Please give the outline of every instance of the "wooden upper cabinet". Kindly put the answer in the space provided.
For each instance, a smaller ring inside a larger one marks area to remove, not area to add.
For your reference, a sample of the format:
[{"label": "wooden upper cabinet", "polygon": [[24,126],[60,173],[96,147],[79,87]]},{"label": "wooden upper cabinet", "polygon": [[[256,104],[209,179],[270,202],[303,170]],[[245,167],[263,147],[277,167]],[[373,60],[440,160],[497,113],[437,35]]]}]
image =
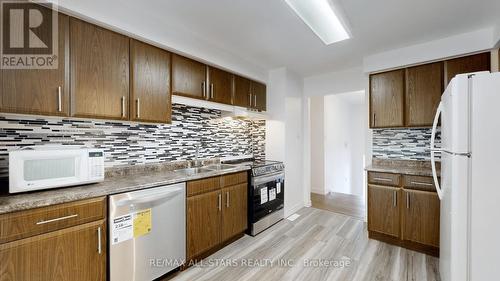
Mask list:
[{"label": "wooden upper cabinet", "polygon": [[404,190],[403,198],[404,202],[402,215],[403,215],[402,239],[427,245],[439,247],[440,233],[440,201],[436,192],[409,190]]},{"label": "wooden upper cabinet", "polygon": [[267,100],[266,93],[266,85],[258,82],[253,81],[252,86],[253,90],[252,91],[254,96],[253,99],[253,107],[261,111],[266,111],[266,104]]},{"label": "wooden upper cabinet", "polygon": [[[7,112],[29,114],[69,116],[69,64],[68,37],[69,17],[65,15],[59,14],[58,19],[58,65],[57,69],[42,69],[34,70],[22,69],[0,70],[0,91],[0,112]],[[52,12],[45,7],[41,9],[49,13]]]},{"label": "wooden upper cabinet", "polygon": [[400,188],[380,186],[370,185],[368,187],[368,230],[389,235],[395,237],[399,237],[400,227],[400,213],[399,209],[400,195]]},{"label": "wooden upper cabinet", "polygon": [[213,67],[209,67],[209,76],[208,74],[209,80],[209,100],[220,103],[228,104],[232,104],[233,80],[233,74],[223,70]]},{"label": "wooden upper cabinet", "polygon": [[137,121],[171,123],[171,104],[170,81],[170,67],[171,61],[169,52],[163,50],[142,42],[130,38],[130,72],[131,78],[130,105],[131,120]]},{"label": "wooden upper cabinet", "polygon": [[119,119],[128,119],[129,83],[129,41],[127,37],[71,17],[70,22],[71,94],[72,116],[94,118]]},{"label": "wooden upper cabinet", "polygon": [[370,128],[404,127],[404,114],[405,70],[403,69],[393,71],[370,75]]},{"label": "wooden upper cabinet", "polygon": [[247,190],[248,186],[247,183],[237,185],[223,188],[222,191],[223,202],[222,223],[222,241],[225,241],[243,232],[247,229]]},{"label": "wooden upper cabinet", "polygon": [[434,63],[408,68],[406,70],[406,93],[405,116],[406,126],[410,127],[421,126],[431,126],[444,89],[443,74],[443,62]]},{"label": "wooden upper cabinet", "polygon": [[176,54],[172,54],[172,93],[175,95],[185,96],[193,98],[203,99],[207,98],[206,72],[207,66],[201,63]]},{"label": "wooden upper cabinet", "polygon": [[246,78],[236,75],[234,77],[234,85],[233,104],[236,106],[246,107],[247,108],[251,107],[250,103],[252,98],[252,81]]},{"label": "wooden upper cabinet", "polygon": [[447,86],[452,79],[458,74],[483,71],[491,71],[491,56],[490,52],[486,52],[479,54],[457,58],[445,61],[445,86]]},{"label": "wooden upper cabinet", "polygon": [[15,280],[61,280],[84,281],[92,280],[99,281],[106,281],[106,221],[102,220],[55,231],[32,237],[3,244],[0,244],[0,259],[2,263],[0,270],[0,281]]}]

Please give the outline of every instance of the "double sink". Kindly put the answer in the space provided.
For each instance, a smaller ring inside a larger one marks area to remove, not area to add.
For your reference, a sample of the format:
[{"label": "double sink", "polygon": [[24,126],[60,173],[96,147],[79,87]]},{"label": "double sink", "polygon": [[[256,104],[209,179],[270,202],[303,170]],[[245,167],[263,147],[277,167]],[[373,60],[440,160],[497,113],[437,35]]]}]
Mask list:
[{"label": "double sink", "polygon": [[177,173],[181,174],[185,176],[190,176],[197,175],[197,174],[210,172],[217,171],[222,171],[235,168],[238,166],[227,164],[211,164],[213,165],[209,165],[200,167],[187,168],[176,170],[174,171]]}]

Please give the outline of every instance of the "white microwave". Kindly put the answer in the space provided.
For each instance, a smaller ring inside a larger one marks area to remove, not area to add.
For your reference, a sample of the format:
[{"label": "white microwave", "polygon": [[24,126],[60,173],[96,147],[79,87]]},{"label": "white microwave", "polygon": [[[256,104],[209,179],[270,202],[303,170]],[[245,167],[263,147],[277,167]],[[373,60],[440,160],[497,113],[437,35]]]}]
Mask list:
[{"label": "white microwave", "polygon": [[54,147],[35,147],[22,150],[13,151],[9,152],[9,192],[14,193],[86,184],[104,181],[104,153],[102,149],[82,148]]}]

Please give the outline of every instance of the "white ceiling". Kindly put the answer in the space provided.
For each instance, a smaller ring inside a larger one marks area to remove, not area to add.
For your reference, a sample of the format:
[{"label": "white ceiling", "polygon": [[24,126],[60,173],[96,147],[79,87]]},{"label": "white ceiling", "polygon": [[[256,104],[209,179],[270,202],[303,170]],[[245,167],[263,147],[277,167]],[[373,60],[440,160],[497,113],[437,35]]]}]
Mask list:
[{"label": "white ceiling", "polygon": [[[500,11],[500,0],[338,0],[351,27],[352,39],[327,46],[302,22],[283,0],[164,0],[134,1],[106,0],[106,7],[116,6],[121,8],[132,9],[141,19],[141,24],[150,29],[162,29],[178,26],[184,30],[188,30],[187,36],[194,37],[200,44],[204,42],[255,64],[265,69],[270,69],[284,66],[303,76],[308,76],[362,65],[363,56],[491,26],[498,22]],[[106,14],[105,8],[101,13]]]}]

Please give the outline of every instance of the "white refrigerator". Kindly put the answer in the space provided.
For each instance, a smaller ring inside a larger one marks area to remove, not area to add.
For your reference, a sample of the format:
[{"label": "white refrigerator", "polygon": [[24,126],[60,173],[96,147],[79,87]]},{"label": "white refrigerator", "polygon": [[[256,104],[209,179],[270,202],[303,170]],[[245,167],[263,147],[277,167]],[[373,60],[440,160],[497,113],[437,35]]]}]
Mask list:
[{"label": "white refrigerator", "polygon": [[[439,269],[443,281],[473,281],[500,280],[500,228],[500,73],[479,72],[481,73],[458,75],[450,83],[443,95],[434,121],[431,143],[431,155],[434,178],[441,203],[440,220],[440,252]],[[442,144],[440,149],[436,149],[434,145],[439,116],[441,116],[441,134]],[[435,165],[435,153],[441,154],[441,185],[438,181]]]}]

